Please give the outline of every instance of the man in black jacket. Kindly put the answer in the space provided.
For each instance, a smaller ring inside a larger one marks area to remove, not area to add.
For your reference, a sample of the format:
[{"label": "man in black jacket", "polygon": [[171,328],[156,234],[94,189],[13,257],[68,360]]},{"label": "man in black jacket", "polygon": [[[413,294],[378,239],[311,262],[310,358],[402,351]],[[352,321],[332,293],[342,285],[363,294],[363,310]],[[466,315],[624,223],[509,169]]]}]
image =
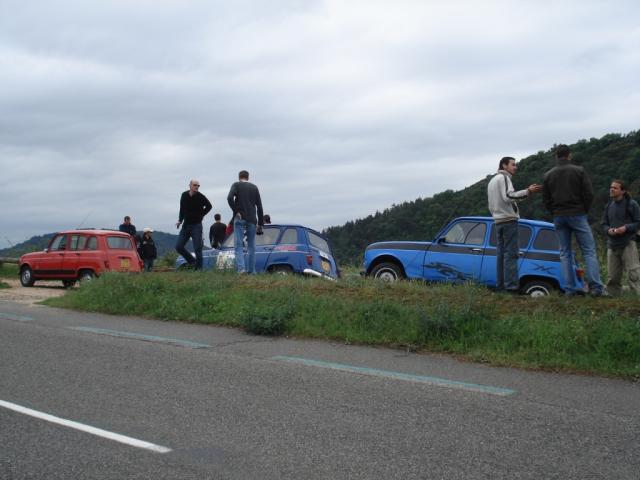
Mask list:
[{"label": "man in black jacket", "polygon": [[[234,183],[231,187],[227,199],[229,205],[233,212],[236,266],[238,273],[244,273],[255,274],[255,234],[262,234],[263,216],[263,209],[259,191],[256,185],[249,182],[249,173],[244,170],[239,172],[239,181]],[[247,257],[246,262],[243,248],[243,237],[246,233],[247,240]]]},{"label": "man in black jacket", "polygon": [[638,255],[638,250],[635,240],[636,234],[640,225],[640,207],[636,201],[630,198],[623,180],[615,179],[611,182],[610,191],[611,201],[605,206],[602,224],[602,228],[607,239],[607,263],[608,277],[607,288],[610,294],[616,295],[622,292],[621,280],[624,269],[628,274],[629,288],[636,294],[640,294],[640,263]]},{"label": "man in black jacket", "polygon": [[[180,203],[179,219],[175,226],[178,228],[182,225],[176,245],[176,251],[187,261],[190,266],[195,266],[195,269],[202,269],[202,263],[203,233],[202,220],[207,213],[212,209],[212,205],[209,201],[199,190],[200,184],[198,180],[191,180],[189,186],[189,190],[182,193]],[[196,258],[194,259],[192,255],[186,250],[185,245],[191,237]]]},{"label": "man in black jacket", "polygon": [[559,145],[556,150],[557,165],[545,174],[543,184],[543,200],[548,211],[552,214],[559,242],[561,266],[565,285],[565,294],[570,295],[576,294],[575,275],[572,269],[574,255],[571,244],[572,234],[575,234],[576,240],[581,250],[585,263],[585,272],[590,294],[594,296],[601,296],[605,294],[603,285],[600,279],[599,266],[594,239],[587,216],[593,200],[593,190],[589,177],[582,167],[571,163],[571,149],[566,145]]},{"label": "man in black jacket", "polygon": [[227,226],[221,222],[221,216],[218,212],[214,216],[215,223],[210,227],[209,236],[210,243],[211,247],[216,249],[220,249],[225,239],[225,233]]}]

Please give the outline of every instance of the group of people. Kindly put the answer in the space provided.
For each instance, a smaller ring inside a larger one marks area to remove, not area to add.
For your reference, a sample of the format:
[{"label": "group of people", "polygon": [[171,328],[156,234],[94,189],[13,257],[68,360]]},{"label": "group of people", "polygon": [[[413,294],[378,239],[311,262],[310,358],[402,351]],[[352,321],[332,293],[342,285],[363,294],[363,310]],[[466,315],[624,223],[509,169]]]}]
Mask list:
[{"label": "group of people", "polygon": [[605,207],[601,224],[603,232],[607,239],[607,257],[608,279],[606,289],[601,280],[595,242],[588,218],[594,195],[590,179],[583,167],[573,164],[571,150],[567,145],[559,145],[556,150],[557,165],[545,173],[542,185],[534,184],[516,192],[511,181],[517,170],[515,159],[511,157],[504,157],[500,160],[498,172],[490,181],[487,188],[489,209],[495,222],[497,238],[497,255],[496,268],[497,290],[509,293],[519,293],[518,257],[518,228],[519,211],[517,202],[542,191],[544,206],[552,214],[558,240],[565,294],[569,296],[584,293],[576,284],[573,269],[572,237],[574,236],[585,262],[585,277],[588,287],[588,293],[593,296],[607,296],[621,293],[623,271],[627,272],[629,288],[636,293],[640,293],[640,264],[635,238],[640,226],[640,207],[636,201],[630,198],[625,182],[619,179],[611,180],[609,192],[610,200]]},{"label": "group of people", "polygon": [[148,272],[152,271],[155,259],[157,258],[157,250],[152,236],[153,230],[148,227],[144,227],[142,235],[138,235],[135,225],[131,223],[131,216],[125,216],[123,222],[119,227],[120,231],[130,234],[136,241],[137,248],[141,259],[143,259],[144,271]]},{"label": "group of people", "polygon": [[[227,197],[228,204],[232,211],[232,219],[229,226],[222,223],[220,214],[214,214],[215,222],[210,229],[209,236],[212,247],[219,248],[230,230],[233,229],[236,266],[238,273],[255,274],[255,236],[262,234],[262,227],[265,223],[261,198],[258,187],[249,181],[249,171],[243,170],[238,173],[238,181],[232,184]],[[191,267],[197,270],[202,269],[203,259],[202,255],[203,233],[202,221],[212,208],[212,203],[199,191],[200,185],[199,180],[191,179],[188,190],[182,193],[180,200],[180,208],[176,228],[180,228],[179,236],[176,245],[176,250],[187,262]],[[190,238],[194,247],[195,258],[184,248]],[[246,240],[246,254],[244,246]]]}]

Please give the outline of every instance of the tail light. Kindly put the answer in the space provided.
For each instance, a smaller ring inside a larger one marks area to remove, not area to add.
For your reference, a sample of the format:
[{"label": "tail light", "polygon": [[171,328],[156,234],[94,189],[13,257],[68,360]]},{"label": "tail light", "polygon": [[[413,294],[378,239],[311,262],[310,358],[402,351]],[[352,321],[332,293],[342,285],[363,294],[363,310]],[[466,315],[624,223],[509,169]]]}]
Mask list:
[{"label": "tail light", "polygon": [[311,266],[313,263],[313,256],[309,254],[310,255],[306,255],[306,258],[307,264]]},{"label": "tail light", "polygon": [[576,275],[578,279],[583,280],[585,274],[584,269],[580,268],[576,268]]}]

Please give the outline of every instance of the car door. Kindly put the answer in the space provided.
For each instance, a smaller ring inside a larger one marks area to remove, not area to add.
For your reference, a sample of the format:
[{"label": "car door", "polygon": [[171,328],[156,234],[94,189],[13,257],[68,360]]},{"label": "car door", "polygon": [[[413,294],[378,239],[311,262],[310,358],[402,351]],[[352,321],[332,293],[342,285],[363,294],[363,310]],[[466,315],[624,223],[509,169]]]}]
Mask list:
[{"label": "car door", "polygon": [[446,281],[458,283],[469,281],[478,281],[480,277],[487,231],[487,221],[468,219],[462,219],[451,224],[433,243],[425,255],[425,260],[423,266],[423,277],[430,281]]},{"label": "car door", "polygon": [[[485,250],[480,279],[481,282],[489,286],[496,286],[496,269],[497,241],[495,223],[491,225],[488,245]],[[532,227],[519,223],[518,228],[519,254],[518,267],[521,272],[525,255],[529,251],[532,234]]]},{"label": "car door", "polygon": [[75,277],[82,262],[82,256],[87,240],[87,236],[79,234],[71,234],[69,237],[69,244],[63,258],[63,264],[62,269],[65,275],[71,277]]},{"label": "car door", "polygon": [[62,268],[65,253],[67,246],[67,234],[59,234],[54,237],[46,251],[37,262],[33,264],[33,271],[35,276],[44,276],[57,278],[63,275]]},{"label": "car door", "polygon": [[281,231],[280,227],[273,226],[263,226],[263,235],[256,235],[255,252],[256,272],[264,272],[268,267],[273,262],[271,258],[277,241]]}]

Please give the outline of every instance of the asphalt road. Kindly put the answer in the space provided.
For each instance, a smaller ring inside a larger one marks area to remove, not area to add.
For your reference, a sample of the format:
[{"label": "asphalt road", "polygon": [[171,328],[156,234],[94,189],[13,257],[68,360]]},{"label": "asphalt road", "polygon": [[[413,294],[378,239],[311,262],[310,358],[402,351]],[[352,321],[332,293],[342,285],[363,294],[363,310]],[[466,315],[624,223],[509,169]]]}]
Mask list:
[{"label": "asphalt road", "polygon": [[[0,301],[0,479],[522,479],[640,479],[640,384],[618,380],[502,369],[464,363],[442,356],[431,356],[323,342],[255,337],[230,329],[74,312]],[[116,434],[167,449],[164,454],[107,437]],[[102,429],[92,433],[77,429],[83,425]],[[38,418],[43,413],[57,418]]]}]

